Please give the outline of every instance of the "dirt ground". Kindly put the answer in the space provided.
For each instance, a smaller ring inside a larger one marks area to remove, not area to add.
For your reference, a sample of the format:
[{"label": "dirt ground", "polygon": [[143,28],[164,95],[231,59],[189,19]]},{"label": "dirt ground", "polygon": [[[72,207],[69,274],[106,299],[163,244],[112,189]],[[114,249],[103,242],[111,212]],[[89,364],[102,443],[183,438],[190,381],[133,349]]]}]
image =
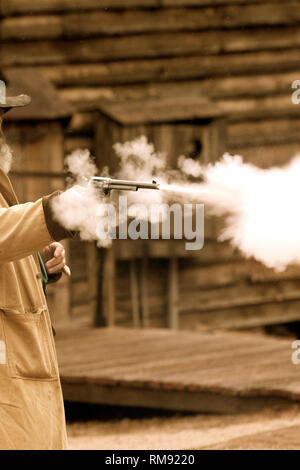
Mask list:
[{"label": "dirt ground", "polygon": [[74,413],[67,409],[67,425],[69,444],[69,448],[73,450],[139,450],[143,449],[150,450],[156,449],[161,450],[172,449],[176,450],[197,449],[300,449],[300,405],[295,404],[289,407],[266,410],[256,414],[228,415],[185,414],[132,410],[117,410],[98,407],[90,407],[88,413],[78,414],[78,410]]}]

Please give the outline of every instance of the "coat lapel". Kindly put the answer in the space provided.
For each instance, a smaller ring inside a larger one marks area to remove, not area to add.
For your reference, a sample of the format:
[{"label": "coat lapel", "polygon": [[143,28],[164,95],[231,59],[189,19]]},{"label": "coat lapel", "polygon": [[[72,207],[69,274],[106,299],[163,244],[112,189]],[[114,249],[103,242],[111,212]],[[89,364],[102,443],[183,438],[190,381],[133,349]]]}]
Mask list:
[{"label": "coat lapel", "polygon": [[0,168],[0,192],[10,207],[11,206],[19,203],[10,181],[7,175]]}]

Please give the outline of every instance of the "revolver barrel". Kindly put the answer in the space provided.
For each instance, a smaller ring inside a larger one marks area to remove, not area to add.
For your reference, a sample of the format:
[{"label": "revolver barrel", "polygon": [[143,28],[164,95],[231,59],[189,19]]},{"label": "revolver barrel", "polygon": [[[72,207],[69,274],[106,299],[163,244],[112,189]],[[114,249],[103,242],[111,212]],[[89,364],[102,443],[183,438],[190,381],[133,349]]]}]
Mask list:
[{"label": "revolver barrel", "polygon": [[149,189],[156,190],[160,189],[159,184],[154,181],[152,183],[144,182],[140,182],[128,180],[123,180],[115,179],[107,177],[97,177],[95,176],[91,178],[92,183],[101,188],[102,188],[105,194],[109,193],[111,189],[122,190],[138,191],[138,189]]}]

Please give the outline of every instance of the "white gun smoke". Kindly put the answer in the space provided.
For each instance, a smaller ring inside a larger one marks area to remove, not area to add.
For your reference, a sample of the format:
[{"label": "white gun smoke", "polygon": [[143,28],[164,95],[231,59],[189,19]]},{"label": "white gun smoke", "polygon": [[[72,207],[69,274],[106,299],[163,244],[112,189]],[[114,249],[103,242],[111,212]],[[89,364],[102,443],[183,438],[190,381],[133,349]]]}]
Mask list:
[{"label": "white gun smoke", "polygon": [[[129,203],[155,204],[165,201],[170,197],[182,203],[189,202],[205,203],[205,213],[225,216],[225,226],[219,237],[220,241],[228,240],[234,246],[239,248],[245,257],[251,257],[278,271],[282,271],[290,264],[300,264],[300,221],[299,212],[300,190],[300,156],[295,157],[291,162],[282,167],[275,167],[265,170],[243,162],[242,156],[225,154],[218,162],[204,166],[194,160],[181,156],[178,160],[178,171],[167,171],[165,155],[155,153],[153,145],[144,136],[130,142],[115,144],[114,148],[120,160],[120,171],[114,176],[123,179],[132,179],[151,182],[153,179],[160,183],[161,191],[151,191],[127,192]],[[82,175],[89,177],[98,173],[97,167],[93,164],[88,151],[77,150],[67,157],[66,163],[75,180],[75,184],[57,198],[53,207],[57,218],[68,230],[78,230],[83,240],[97,240],[96,227],[99,220],[95,216],[98,206],[106,200],[93,186],[82,181]],[[198,183],[188,181],[191,176],[195,178],[201,177],[202,182]],[[107,240],[98,240],[98,245],[107,244]],[[143,217],[134,208],[134,216]]]},{"label": "white gun smoke", "polygon": [[[153,144],[149,143],[145,135],[123,144],[116,143],[113,148],[119,160],[120,165],[120,169],[116,176],[120,179],[152,182],[157,180],[160,183],[167,183],[169,171],[166,166],[166,155],[163,153],[156,153]],[[160,204],[166,201],[166,194],[161,191],[141,190],[137,192],[131,191],[127,193],[128,207],[128,216],[142,219],[145,217],[144,206],[150,207],[153,204]],[[159,223],[159,215],[155,216],[154,211],[152,214],[152,223]],[[161,217],[162,219],[166,216],[162,209]]]},{"label": "white gun smoke", "polygon": [[54,199],[52,203],[52,208],[57,221],[68,230],[78,232],[81,239],[86,241],[97,240],[99,246],[105,246],[109,244],[111,240],[99,240],[96,232],[98,219],[97,216],[97,209],[105,200],[104,195],[92,185],[88,184],[88,178],[97,174],[98,170],[92,159],[88,150],[83,150],[79,149],[72,152],[65,160],[66,167],[68,171],[72,175],[72,179],[68,178],[68,182],[69,188]]},{"label": "white gun smoke", "polygon": [[300,156],[296,156],[292,161],[282,167],[274,167],[264,170],[243,162],[242,156],[225,154],[220,160],[214,164],[203,166],[187,159],[180,160],[181,168],[186,174],[201,175],[205,182],[198,184],[192,184],[188,187],[182,189],[178,186],[169,185],[164,189],[182,194],[194,200],[204,202],[210,214],[225,215],[225,227],[219,237],[220,241],[229,240],[233,246],[238,247],[247,258],[252,257],[277,271],[283,271],[290,264],[300,264],[300,223],[299,212],[300,190]]}]

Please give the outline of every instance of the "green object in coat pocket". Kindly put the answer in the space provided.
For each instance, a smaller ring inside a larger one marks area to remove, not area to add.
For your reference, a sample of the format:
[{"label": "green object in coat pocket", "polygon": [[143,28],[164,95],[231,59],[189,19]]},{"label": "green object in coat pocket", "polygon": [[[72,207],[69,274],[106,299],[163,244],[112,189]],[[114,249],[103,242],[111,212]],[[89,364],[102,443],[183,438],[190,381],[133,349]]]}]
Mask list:
[{"label": "green object in coat pocket", "polygon": [[39,251],[37,254],[41,270],[42,278],[43,289],[46,296],[46,288],[48,281],[48,277],[46,269],[40,254]]}]

